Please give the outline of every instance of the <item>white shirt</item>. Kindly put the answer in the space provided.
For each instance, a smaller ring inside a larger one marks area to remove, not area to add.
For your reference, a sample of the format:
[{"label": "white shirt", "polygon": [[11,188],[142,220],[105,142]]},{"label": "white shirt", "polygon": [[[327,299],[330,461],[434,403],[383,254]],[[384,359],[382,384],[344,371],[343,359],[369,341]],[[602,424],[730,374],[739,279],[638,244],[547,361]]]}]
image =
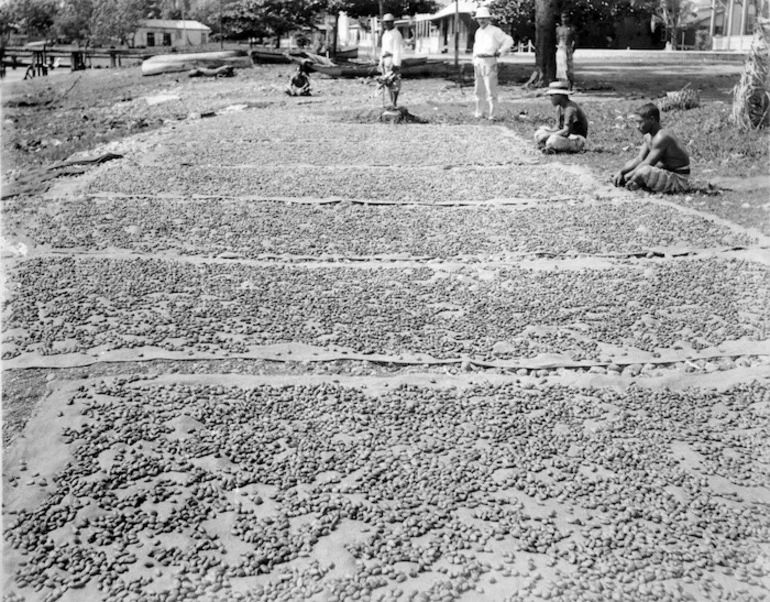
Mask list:
[{"label": "white shirt", "polygon": [[499,28],[489,23],[485,28],[478,28],[475,33],[473,51],[473,56],[485,55],[492,56],[498,53],[503,54],[507,53],[512,47],[514,42],[512,37],[506,34]]},{"label": "white shirt", "polygon": [[400,67],[402,62],[402,57],[403,37],[396,27],[391,30],[386,30],[382,37],[381,59],[388,53],[392,55],[392,64],[397,67]]}]

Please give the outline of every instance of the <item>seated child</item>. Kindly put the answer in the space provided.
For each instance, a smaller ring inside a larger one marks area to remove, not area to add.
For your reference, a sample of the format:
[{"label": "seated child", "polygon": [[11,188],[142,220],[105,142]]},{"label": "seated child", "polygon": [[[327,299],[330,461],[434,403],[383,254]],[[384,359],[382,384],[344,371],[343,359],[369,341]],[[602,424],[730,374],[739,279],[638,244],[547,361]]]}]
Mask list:
[{"label": "seated child", "polygon": [[309,68],[303,64],[299,64],[297,70],[297,71],[291,78],[289,86],[286,91],[287,94],[291,96],[311,96],[310,89]]}]

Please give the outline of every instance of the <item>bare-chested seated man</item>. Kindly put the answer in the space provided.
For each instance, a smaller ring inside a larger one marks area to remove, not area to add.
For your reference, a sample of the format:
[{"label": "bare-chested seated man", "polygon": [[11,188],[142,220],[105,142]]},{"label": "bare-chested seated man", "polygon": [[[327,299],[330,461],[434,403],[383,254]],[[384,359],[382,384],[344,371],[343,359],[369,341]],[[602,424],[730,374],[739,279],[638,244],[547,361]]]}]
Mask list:
[{"label": "bare-chested seated man", "polygon": [[632,116],[640,133],[644,135],[644,141],[637,156],[613,176],[613,183],[617,186],[624,186],[632,191],[642,188],[655,192],[666,193],[679,193],[687,190],[689,186],[690,164],[689,154],[672,131],[661,126],[659,109],[655,104],[649,103],[639,108]]}]

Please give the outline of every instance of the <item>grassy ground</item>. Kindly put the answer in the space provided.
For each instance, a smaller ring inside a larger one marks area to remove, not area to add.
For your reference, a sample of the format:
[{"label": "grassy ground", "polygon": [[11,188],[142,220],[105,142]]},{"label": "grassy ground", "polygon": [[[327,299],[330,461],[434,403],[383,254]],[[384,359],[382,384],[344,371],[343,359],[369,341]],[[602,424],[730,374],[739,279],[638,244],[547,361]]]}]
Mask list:
[{"label": "grassy ground", "polygon": [[46,165],[65,159],[75,152],[88,150],[102,143],[161,126],[165,120],[186,118],[187,114],[167,103],[154,107],[136,100],[159,92],[170,83],[168,78],[143,78],[137,68],[123,70],[90,72],[53,78],[42,78],[10,85],[3,95],[4,130],[3,135],[3,170],[16,169],[30,165]]},{"label": "grassy ground", "polygon": [[[670,196],[674,202],[711,213],[745,226],[757,228],[770,234],[770,221],[768,215],[770,192],[768,145],[768,132],[759,131],[741,132],[730,121],[731,105],[720,101],[713,101],[691,110],[677,110],[661,114],[664,125],[672,128],[689,149],[693,168],[692,188],[687,194]],[[589,166],[602,180],[608,181],[614,171],[638,152],[641,137],[625,116],[644,101],[619,99],[614,101],[587,99],[581,103],[590,121],[588,151],[577,155],[552,157],[550,160]],[[531,135],[532,123],[538,124],[553,119],[550,107],[544,107],[546,100],[516,102],[524,118],[513,119],[510,127],[525,136]]]}]

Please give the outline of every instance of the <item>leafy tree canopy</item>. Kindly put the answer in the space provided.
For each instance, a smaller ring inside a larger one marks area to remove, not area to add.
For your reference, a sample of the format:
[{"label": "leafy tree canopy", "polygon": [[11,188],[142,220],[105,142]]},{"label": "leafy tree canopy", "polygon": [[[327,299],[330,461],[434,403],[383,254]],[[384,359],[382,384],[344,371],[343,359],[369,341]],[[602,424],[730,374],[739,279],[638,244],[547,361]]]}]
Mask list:
[{"label": "leafy tree canopy", "polygon": [[[639,17],[648,19],[652,13],[652,5],[658,4],[658,0],[569,0],[556,7],[558,12],[564,11],[570,15],[573,25],[578,27],[584,23],[594,21],[616,22],[627,16]],[[534,21],[536,0],[493,0],[488,6],[499,22],[506,24],[515,24],[521,22]]]},{"label": "leafy tree canopy", "polygon": [[692,23],[697,15],[695,10],[696,4],[694,0],[633,0],[632,4],[637,7],[648,10],[652,15],[651,25],[654,29],[657,25],[662,25],[666,30],[668,40],[676,47],[678,43],[678,33]]},{"label": "leafy tree canopy", "polygon": [[[563,0],[550,5],[554,22],[560,22],[560,13],[565,12],[570,16],[571,22],[577,31],[579,45],[603,47],[613,40],[618,27],[624,24],[628,28],[629,22],[636,23],[641,34],[644,31],[650,32],[650,24],[663,24],[667,31],[672,27],[654,15],[659,12],[662,16],[661,2],[679,2],[683,0]],[[502,26],[507,26],[508,31],[517,39],[533,37],[534,33],[536,0],[493,0],[489,6]]]},{"label": "leafy tree canopy", "polygon": [[489,9],[499,23],[510,25],[525,22],[533,22],[535,15],[535,0],[494,0],[487,5]]},{"label": "leafy tree canopy", "polygon": [[377,0],[333,0],[329,5],[329,13],[344,11],[353,18],[378,16],[382,7],[382,13],[393,13],[396,17],[409,16],[420,13],[432,13],[439,9],[438,3],[433,0],[382,0],[382,4]]},{"label": "leafy tree canopy", "polygon": [[186,14],[186,18],[198,21],[212,28],[212,31],[219,32],[220,13],[220,5],[223,13],[234,3],[234,0],[222,0],[220,4],[220,0],[190,0],[189,10]]},{"label": "leafy tree canopy", "polygon": [[267,36],[271,33],[266,26],[264,19],[264,13],[265,9],[263,3],[256,0],[250,0],[236,3],[230,6],[224,11],[223,18],[223,27],[228,34],[235,39],[244,39]]},{"label": "leafy tree canopy", "polygon": [[326,6],[318,0],[242,0],[229,6],[223,16],[223,24],[230,35],[238,39],[268,36],[279,36],[289,31],[311,26]]},{"label": "leafy tree canopy", "polygon": [[0,15],[6,21],[0,24],[0,29],[12,28],[22,34],[34,38],[47,37],[51,35],[54,21],[59,9],[59,3],[55,0],[11,0],[4,6],[4,10]]},{"label": "leafy tree canopy", "polygon": [[91,29],[94,39],[103,41],[118,40],[122,45],[132,40],[140,20],[151,17],[146,0],[94,0],[94,7],[91,24]]},{"label": "leafy tree canopy", "polygon": [[92,18],[94,10],[94,4],[93,0],[67,0],[60,5],[54,18],[52,27],[53,33],[55,38],[70,41],[87,41],[91,39]]},{"label": "leafy tree canopy", "polygon": [[131,39],[140,19],[156,17],[156,0],[10,0],[0,12],[0,30],[11,27],[20,34],[33,38],[41,37],[69,42],[116,41],[123,43]]},{"label": "leafy tree canopy", "polygon": [[293,30],[310,27],[325,14],[338,14],[343,11],[353,18],[359,18],[379,15],[381,10],[399,16],[412,15],[416,13],[433,12],[439,8],[435,0],[383,0],[381,7],[379,0],[239,0],[229,5],[223,16],[223,24],[228,34],[240,40],[251,37],[277,36]]}]

